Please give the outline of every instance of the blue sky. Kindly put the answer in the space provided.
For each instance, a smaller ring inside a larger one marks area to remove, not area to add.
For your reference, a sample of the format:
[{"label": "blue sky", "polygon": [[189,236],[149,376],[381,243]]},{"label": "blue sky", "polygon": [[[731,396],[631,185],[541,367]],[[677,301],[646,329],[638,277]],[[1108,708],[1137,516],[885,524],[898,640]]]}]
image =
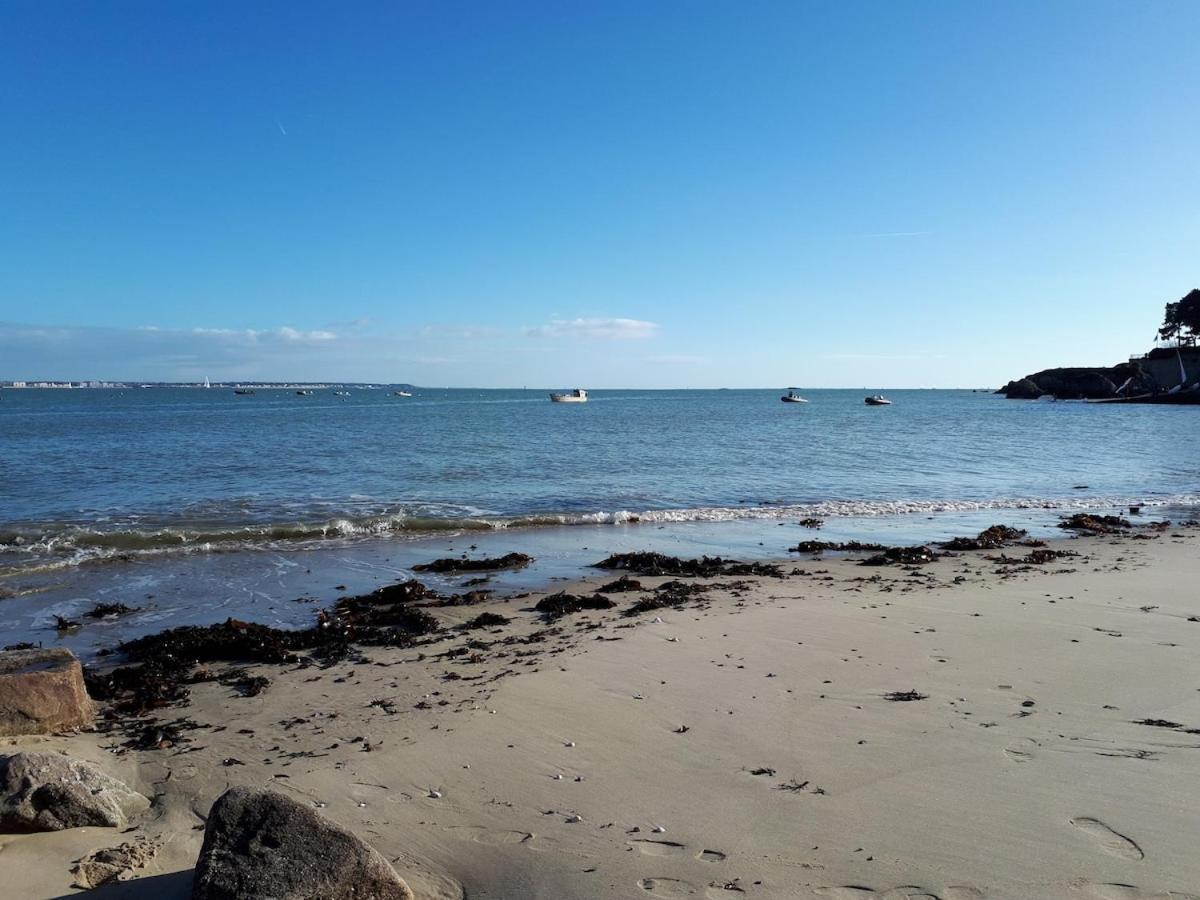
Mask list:
[{"label": "blue sky", "polygon": [[989,386],[1051,364],[1109,364],[1149,345],[1165,303],[1200,285],[1200,53],[1200,5],[1193,2],[579,3],[67,3],[13,0],[0,6],[0,378],[315,378],[480,386]]}]

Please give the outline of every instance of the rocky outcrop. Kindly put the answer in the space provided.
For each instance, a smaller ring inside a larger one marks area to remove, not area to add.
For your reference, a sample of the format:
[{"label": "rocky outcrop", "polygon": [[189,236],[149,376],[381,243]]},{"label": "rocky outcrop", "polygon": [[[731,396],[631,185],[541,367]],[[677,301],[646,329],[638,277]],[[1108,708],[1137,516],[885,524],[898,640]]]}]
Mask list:
[{"label": "rocky outcrop", "polygon": [[21,832],[55,831],[78,827],[125,827],[132,818],[150,806],[147,798],[108,775],[91,763],[54,753],[23,752],[0,758],[0,830]]},{"label": "rocky outcrop", "polygon": [[70,651],[63,649],[27,649],[0,652],[0,736],[46,733],[89,725],[95,714],[94,706],[87,693],[80,663]]},{"label": "rocky outcrop", "polygon": [[192,900],[391,900],[414,900],[411,890],[379,853],[344,828],[321,817],[312,809],[288,797],[268,790],[234,787],[221,796],[212,807],[205,829],[205,835],[193,882]]},{"label": "rocky outcrop", "polygon": [[1125,363],[1112,367],[1083,367],[1047,369],[1008,383],[998,392],[1004,394],[1010,399],[1034,399],[1047,394],[1063,399],[1107,399],[1117,396],[1117,390],[1128,382],[1124,395],[1152,392],[1158,388],[1153,379],[1137,365],[1132,363]]}]

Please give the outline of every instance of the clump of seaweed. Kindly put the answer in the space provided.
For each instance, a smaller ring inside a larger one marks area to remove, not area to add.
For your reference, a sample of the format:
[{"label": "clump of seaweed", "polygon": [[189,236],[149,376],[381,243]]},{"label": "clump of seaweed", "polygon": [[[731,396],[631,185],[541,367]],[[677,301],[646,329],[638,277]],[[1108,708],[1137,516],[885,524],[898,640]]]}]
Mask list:
[{"label": "clump of seaweed", "polygon": [[1002,548],[1025,537],[1027,531],[1003,525],[994,525],[982,531],[975,538],[957,537],[938,545],[943,549],[957,551],[993,550]]},{"label": "clump of seaweed", "polygon": [[1076,513],[1058,523],[1057,527],[1061,529],[1097,534],[1115,534],[1123,532],[1133,527],[1129,521],[1119,516],[1111,515],[1098,515],[1083,513]]},{"label": "clump of seaweed", "polygon": [[533,558],[525,554],[513,552],[497,558],[486,558],[474,559],[449,557],[435,560],[429,563],[414,565],[412,571],[442,574],[454,574],[464,572],[473,572],[523,568],[534,562]]},{"label": "clump of seaweed", "polygon": [[606,597],[596,594],[589,597],[568,594],[564,592],[559,592],[543,598],[534,606],[535,610],[541,613],[546,621],[551,621],[586,610],[601,610],[613,608],[616,604]]},{"label": "clump of seaweed", "polygon": [[871,566],[906,565],[913,566],[929,564],[942,556],[925,545],[910,547],[889,547],[881,553],[862,561],[860,565]]},{"label": "clump of seaweed", "polygon": [[458,627],[461,630],[470,630],[499,627],[509,623],[510,619],[504,615],[488,612],[484,612]]},{"label": "clump of seaweed", "polygon": [[913,690],[895,691],[884,694],[884,699],[893,702],[910,702],[919,701],[927,699],[929,695]]},{"label": "clump of seaweed", "polygon": [[811,553],[815,554],[827,551],[844,552],[878,552],[888,549],[886,545],[856,541],[844,542],[831,542],[811,540],[799,542],[795,547],[789,548],[789,552],[806,553]]},{"label": "clump of seaweed", "polygon": [[630,578],[626,575],[622,575],[621,577],[596,589],[599,593],[614,593],[637,592],[645,590],[641,582]]},{"label": "clump of seaweed", "polygon": [[754,576],[783,577],[783,571],[778,565],[767,563],[746,563],[715,557],[704,556],[699,559],[683,559],[654,552],[634,552],[613,555],[595,564],[596,569],[625,570],[641,575],[687,577]]}]

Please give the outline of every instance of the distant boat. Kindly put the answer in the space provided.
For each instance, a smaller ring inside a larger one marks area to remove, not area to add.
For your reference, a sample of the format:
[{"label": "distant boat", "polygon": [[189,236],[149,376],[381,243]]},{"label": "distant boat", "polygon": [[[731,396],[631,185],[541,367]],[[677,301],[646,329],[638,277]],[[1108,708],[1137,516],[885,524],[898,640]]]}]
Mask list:
[{"label": "distant boat", "polygon": [[251,395],[255,394],[255,390],[247,388],[236,388],[233,392],[237,395]]},{"label": "distant boat", "polygon": [[808,401],[800,395],[795,393],[795,389],[789,389],[788,393],[780,398],[783,403],[807,403]]},{"label": "distant boat", "polygon": [[206,389],[210,389],[211,385],[208,377],[206,376],[204,380],[203,387]]},{"label": "distant boat", "polygon": [[397,390],[393,392],[393,396],[404,397],[413,397],[413,393],[401,390]]},{"label": "distant boat", "polygon": [[334,392],[336,396],[351,396],[349,391],[339,391]]},{"label": "distant boat", "polygon": [[304,389],[300,389],[295,391],[295,395],[305,396],[314,394],[312,390]]},{"label": "distant boat", "polygon": [[576,389],[569,393],[551,393],[549,396],[552,402],[559,403],[585,403],[588,399],[587,391],[582,389]]},{"label": "distant boat", "polygon": [[873,395],[865,398],[866,405],[873,406],[880,406],[891,405],[891,401],[887,399],[882,395]]}]

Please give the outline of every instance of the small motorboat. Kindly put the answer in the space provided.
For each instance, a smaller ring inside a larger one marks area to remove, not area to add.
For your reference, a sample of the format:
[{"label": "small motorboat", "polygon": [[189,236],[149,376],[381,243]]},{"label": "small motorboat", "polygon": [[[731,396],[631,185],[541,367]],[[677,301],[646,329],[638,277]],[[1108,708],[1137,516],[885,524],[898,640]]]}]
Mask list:
[{"label": "small motorboat", "polygon": [[393,392],[393,396],[402,397],[411,397],[413,396],[411,392],[401,390],[397,390]]},{"label": "small motorboat", "polygon": [[781,396],[781,401],[785,403],[807,403],[807,400],[795,392],[796,389],[789,389],[786,395]]},{"label": "small motorboat", "polygon": [[313,394],[313,390],[303,389],[295,390],[295,394],[301,396],[307,396]]},{"label": "small motorboat", "polygon": [[865,398],[866,405],[873,406],[880,406],[891,405],[891,401],[887,399],[882,395],[873,395]]},{"label": "small motorboat", "polygon": [[576,389],[569,393],[552,393],[549,395],[552,402],[559,403],[585,403],[588,399],[587,391],[582,389]]},{"label": "small motorboat", "polygon": [[242,396],[255,394],[255,390],[247,388],[237,388],[233,391],[235,395],[242,395]]}]

